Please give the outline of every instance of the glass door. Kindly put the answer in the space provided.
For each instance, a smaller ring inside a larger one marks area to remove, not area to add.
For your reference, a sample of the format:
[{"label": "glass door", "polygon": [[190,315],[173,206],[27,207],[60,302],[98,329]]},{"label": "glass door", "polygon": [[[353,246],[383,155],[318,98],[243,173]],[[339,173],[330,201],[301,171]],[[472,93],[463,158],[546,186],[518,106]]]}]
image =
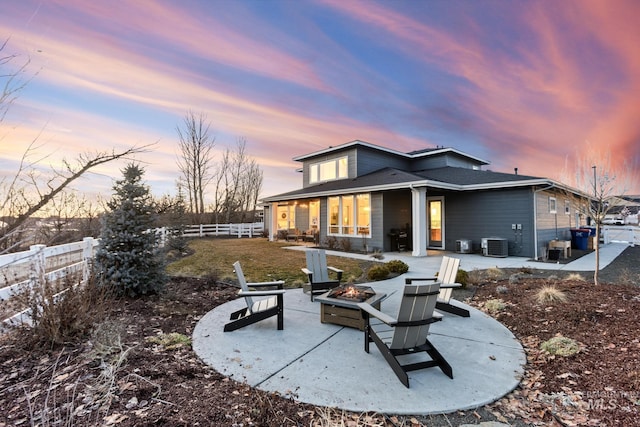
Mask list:
[{"label": "glass door", "polygon": [[427,220],[428,224],[428,247],[436,249],[443,249],[444,247],[443,243],[444,239],[444,232],[443,198],[428,198],[427,203],[428,216]]}]

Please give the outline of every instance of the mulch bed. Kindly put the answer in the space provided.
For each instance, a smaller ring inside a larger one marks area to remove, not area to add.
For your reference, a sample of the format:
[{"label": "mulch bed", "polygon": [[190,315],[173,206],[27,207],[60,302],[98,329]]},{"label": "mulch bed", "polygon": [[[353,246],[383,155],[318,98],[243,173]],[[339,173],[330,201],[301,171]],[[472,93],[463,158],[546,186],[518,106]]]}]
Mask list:
[{"label": "mulch bed", "polygon": [[[519,388],[497,402],[475,410],[436,416],[401,417],[390,414],[344,414],[340,411],[299,403],[290,398],[260,391],[225,377],[202,363],[186,343],[164,343],[158,339],[174,332],[190,337],[196,322],[215,306],[235,298],[237,289],[211,280],[174,278],[162,295],[139,299],[118,301],[108,321],[87,340],[51,348],[30,348],[28,340],[17,332],[2,337],[0,346],[0,426],[29,425],[113,425],[126,426],[169,425],[173,426],[214,425],[220,426],[327,425],[342,418],[345,425],[416,425],[445,426],[496,420],[519,426],[532,425],[640,425],[637,415],[640,409],[640,364],[637,355],[640,350],[640,262],[640,247],[627,249],[613,264],[601,271],[599,287],[589,283],[589,273],[580,273],[587,281],[565,279],[568,273],[510,271],[500,278],[484,278],[472,291],[471,304],[486,310],[490,300],[501,299],[506,308],[493,314],[520,339],[527,353],[526,375]],[[540,343],[557,335],[572,338],[580,343],[580,352],[570,357],[552,356],[540,350]],[[549,284],[566,293],[566,302],[536,303],[536,292]]]}]

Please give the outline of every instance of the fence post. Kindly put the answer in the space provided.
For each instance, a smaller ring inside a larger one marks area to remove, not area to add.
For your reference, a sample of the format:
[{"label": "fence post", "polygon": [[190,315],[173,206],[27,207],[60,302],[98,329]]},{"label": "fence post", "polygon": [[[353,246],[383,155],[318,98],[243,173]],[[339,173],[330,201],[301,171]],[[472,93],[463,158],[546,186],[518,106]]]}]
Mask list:
[{"label": "fence post", "polygon": [[45,276],[46,268],[46,260],[44,252],[46,245],[40,244],[30,246],[30,286],[33,287],[38,283],[44,285]]},{"label": "fence post", "polygon": [[82,276],[82,282],[87,284],[91,273],[91,265],[94,255],[94,238],[90,237],[83,238],[82,263],[83,261]]}]

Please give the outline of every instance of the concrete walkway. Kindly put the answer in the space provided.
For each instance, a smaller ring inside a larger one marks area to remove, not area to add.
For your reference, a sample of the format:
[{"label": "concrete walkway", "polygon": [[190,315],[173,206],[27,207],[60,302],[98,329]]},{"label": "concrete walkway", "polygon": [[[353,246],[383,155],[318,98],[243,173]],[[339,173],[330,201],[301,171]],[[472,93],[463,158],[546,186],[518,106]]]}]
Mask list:
[{"label": "concrete walkway", "polygon": [[[199,321],[193,333],[193,347],[198,356],[220,373],[263,390],[275,392],[313,405],[333,407],[357,412],[372,411],[391,414],[420,415],[445,413],[475,408],[497,400],[515,388],[523,375],[526,359],[522,347],[510,331],[491,317],[470,307],[471,318],[462,318],[445,313],[443,321],[432,324],[429,338],[453,368],[454,380],[450,379],[436,367],[410,373],[410,389],[404,388],[373,344],[369,355],[363,351],[363,333],[355,329],[320,323],[319,302],[311,303],[309,296],[300,289],[291,289],[285,295],[284,331],[277,331],[275,317],[229,333],[223,333],[223,325],[228,322],[230,313],[244,306],[244,299],[238,299],[217,307]],[[382,311],[396,317],[405,277],[432,275],[438,270],[443,252],[436,252],[422,258],[413,258],[408,254],[388,253],[383,260],[401,259],[411,266],[407,274],[388,280],[369,284],[377,291],[389,295],[382,303]],[[524,266],[572,271],[591,271],[596,263],[588,255],[569,264],[533,263],[522,257],[494,258],[468,254],[454,254],[461,259],[461,267],[467,271],[492,267],[517,268]],[[601,248],[601,269],[628,246],[623,244],[609,244]],[[306,250],[302,245],[291,250]]]}]

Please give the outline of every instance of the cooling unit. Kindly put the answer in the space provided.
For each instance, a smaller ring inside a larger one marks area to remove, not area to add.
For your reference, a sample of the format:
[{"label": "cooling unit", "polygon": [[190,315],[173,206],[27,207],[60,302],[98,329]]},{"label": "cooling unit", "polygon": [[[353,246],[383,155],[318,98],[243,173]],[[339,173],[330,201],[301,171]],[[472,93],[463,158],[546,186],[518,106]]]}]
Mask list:
[{"label": "cooling unit", "polygon": [[472,241],[468,239],[463,239],[459,240],[456,240],[456,252],[461,253],[471,253],[472,251]]},{"label": "cooling unit", "polygon": [[490,238],[483,238],[481,242],[482,252],[484,256],[501,257],[508,257],[508,241],[506,238],[494,237]]}]

